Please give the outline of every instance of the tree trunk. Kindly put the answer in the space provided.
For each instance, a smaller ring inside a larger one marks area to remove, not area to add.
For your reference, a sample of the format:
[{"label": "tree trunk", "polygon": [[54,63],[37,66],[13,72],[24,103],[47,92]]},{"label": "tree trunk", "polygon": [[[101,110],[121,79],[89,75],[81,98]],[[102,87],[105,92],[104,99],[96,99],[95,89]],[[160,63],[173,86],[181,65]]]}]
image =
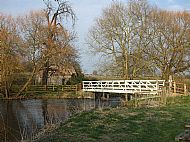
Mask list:
[{"label": "tree trunk", "polygon": [[[127,51],[123,52],[125,53],[124,56],[124,79],[128,79],[128,58]],[[124,50],[126,50],[125,48]]]},{"label": "tree trunk", "polygon": [[37,69],[36,70],[36,66],[33,70],[33,71],[31,75],[28,80],[24,85],[19,91],[16,95],[16,97],[19,97],[21,94],[26,88],[29,84],[33,78],[35,74]]},{"label": "tree trunk", "polygon": [[125,63],[125,68],[124,72],[125,70],[124,75],[124,79],[128,79],[128,64],[126,60]]},{"label": "tree trunk", "polygon": [[48,82],[48,78],[49,66],[49,62],[48,60],[45,64],[43,71],[42,80],[42,85],[43,85],[47,86]]},{"label": "tree trunk", "polygon": [[167,82],[168,80],[170,75],[172,75],[172,71],[171,73],[170,69],[167,68],[166,71],[165,70],[162,74],[162,79],[166,80]]},{"label": "tree trunk", "polygon": [[9,90],[8,83],[9,82],[5,81],[5,98],[9,98]]}]

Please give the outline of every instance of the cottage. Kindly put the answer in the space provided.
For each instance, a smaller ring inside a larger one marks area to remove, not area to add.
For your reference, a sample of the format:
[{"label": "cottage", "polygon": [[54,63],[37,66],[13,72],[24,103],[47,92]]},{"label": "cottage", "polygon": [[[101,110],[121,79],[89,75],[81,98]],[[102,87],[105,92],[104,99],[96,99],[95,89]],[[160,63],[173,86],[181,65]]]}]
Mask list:
[{"label": "cottage", "polygon": [[[76,72],[73,66],[70,66],[59,68],[56,66],[51,66],[49,67],[48,78],[48,85],[53,85],[51,84],[57,85],[61,85],[66,84],[68,80],[73,76],[71,75],[76,75]],[[42,77],[43,71],[42,69],[36,77],[36,83],[38,84],[42,84]]]}]

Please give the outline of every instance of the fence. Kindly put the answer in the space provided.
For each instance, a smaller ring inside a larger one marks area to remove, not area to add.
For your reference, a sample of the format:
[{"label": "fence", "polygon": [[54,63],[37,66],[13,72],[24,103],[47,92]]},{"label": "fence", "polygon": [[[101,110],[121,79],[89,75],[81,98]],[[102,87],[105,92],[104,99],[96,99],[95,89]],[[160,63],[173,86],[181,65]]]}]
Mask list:
[{"label": "fence", "polygon": [[31,94],[38,93],[52,93],[67,92],[74,92],[76,93],[81,90],[81,85],[79,84],[75,85],[46,85],[48,86],[42,85],[30,85],[25,89],[24,93],[28,93],[26,94],[31,93]]},{"label": "fence", "polygon": [[164,93],[168,95],[183,95],[181,94],[187,95],[190,91],[190,85],[188,85],[184,83],[180,83],[173,81],[169,81],[171,82],[165,82],[165,85],[162,90],[163,90]]}]

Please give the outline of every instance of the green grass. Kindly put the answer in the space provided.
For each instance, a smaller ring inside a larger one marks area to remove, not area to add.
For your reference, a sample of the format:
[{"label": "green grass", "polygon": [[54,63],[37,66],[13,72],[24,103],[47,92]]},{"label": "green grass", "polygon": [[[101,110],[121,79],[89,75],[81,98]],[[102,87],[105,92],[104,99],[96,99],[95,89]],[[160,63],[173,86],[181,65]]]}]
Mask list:
[{"label": "green grass", "polygon": [[105,142],[166,142],[174,142],[175,136],[184,130],[184,125],[185,121],[190,120],[190,97],[189,96],[185,97],[178,97],[174,99],[174,103],[166,105],[165,107],[151,108],[128,109],[126,108],[113,108],[101,110],[102,111],[95,110],[88,112],[84,112],[73,117],[63,124],[56,130],[50,134],[43,138],[39,140],[40,142],[44,141],[45,142],[51,141],[60,142]]}]

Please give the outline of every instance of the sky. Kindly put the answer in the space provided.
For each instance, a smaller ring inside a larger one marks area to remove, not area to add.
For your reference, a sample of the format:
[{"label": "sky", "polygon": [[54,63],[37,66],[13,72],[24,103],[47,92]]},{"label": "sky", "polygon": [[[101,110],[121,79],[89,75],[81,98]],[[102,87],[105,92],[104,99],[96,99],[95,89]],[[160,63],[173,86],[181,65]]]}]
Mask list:
[{"label": "sky", "polygon": [[[92,73],[94,69],[95,71],[97,68],[96,63],[99,62],[100,58],[89,53],[89,50],[87,45],[85,42],[86,37],[87,39],[87,34],[90,28],[93,26],[95,19],[101,15],[103,9],[109,6],[114,0],[68,0],[72,6],[77,18],[75,29],[77,33],[78,39],[76,43],[77,48],[79,51],[80,59],[80,63],[84,73]],[[10,14],[14,16],[23,15],[27,14],[28,13],[33,10],[38,10],[44,8],[43,0],[0,0],[0,12]],[[149,0],[149,2],[153,5],[155,5],[162,9],[178,11],[179,10],[189,10],[190,12],[190,0]],[[126,2],[127,4],[127,0],[121,0],[119,1]]]}]

